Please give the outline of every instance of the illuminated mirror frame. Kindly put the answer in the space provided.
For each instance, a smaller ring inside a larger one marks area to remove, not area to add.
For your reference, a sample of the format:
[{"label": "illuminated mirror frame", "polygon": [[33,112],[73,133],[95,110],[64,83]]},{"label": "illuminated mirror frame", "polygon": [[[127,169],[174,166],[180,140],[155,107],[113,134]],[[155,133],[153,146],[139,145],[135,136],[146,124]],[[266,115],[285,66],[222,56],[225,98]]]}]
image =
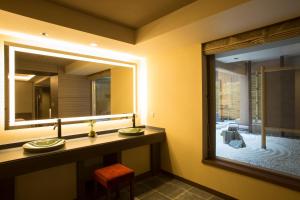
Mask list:
[{"label": "illuminated mirror frame", "polygon": [[121,61],[115,60],[111,60],[85,56],[77,54],[73,54],[64,52],[58,52],[54,50],[35,49],[31,47],[23,47],[15,45],[8,45],[8,71],[9,69],[8,77],[8,86],[9,102],[8,109],[9,107],[8,120],[8,127],[15,127],[35,125],[42,125],[51,124],[57,122],[58,118],[38,120],[16,121],[15,116],[15,53],[18,52],[37,54],[46,56],[50,56],[70,59],[82,61],[92,62],[123,67],[128,67],[133,69],[133,113],[119,114],[108,115],[88,116],[76,117],[60,118],[63,122],[67,123],[76,122],[81,122],[90,120],[113,119],[131,117],[136,111],[136,98],[137,100],[136,91],[136,73],[136,63],[129,63]]}]

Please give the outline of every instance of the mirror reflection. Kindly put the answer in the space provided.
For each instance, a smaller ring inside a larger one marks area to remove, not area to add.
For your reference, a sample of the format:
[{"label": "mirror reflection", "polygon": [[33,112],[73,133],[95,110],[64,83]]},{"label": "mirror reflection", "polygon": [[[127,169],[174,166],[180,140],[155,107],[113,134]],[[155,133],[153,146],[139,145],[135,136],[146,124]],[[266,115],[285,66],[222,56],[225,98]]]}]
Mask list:
[{"label": "mirror reflection", "polygon": [[15,52],[15,117],[16,121],[35,120],[57,118],[78,117],[96,115],[105,115],[129,113],[134,113],[133,104],[133,68],[78,60],[21,52]]}]

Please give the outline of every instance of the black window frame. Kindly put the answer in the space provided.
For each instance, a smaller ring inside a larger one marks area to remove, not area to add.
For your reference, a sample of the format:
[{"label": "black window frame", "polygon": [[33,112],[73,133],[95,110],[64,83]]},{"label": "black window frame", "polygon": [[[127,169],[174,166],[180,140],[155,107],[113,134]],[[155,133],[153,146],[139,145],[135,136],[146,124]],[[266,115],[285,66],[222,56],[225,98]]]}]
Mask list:
[{"label": "black window frame", "polygon": [[[215,54],[222,52],[249,47],[290,38],[296,37],[300,37],[300,17],[297,18],[242,33],[212,41],[202,44],[202,121],[203,127],[202,132],[203,140],[202,144],[203,148],[202,161],[205,164],[242,174],[279,185],[295,190],[300,191],[300,178],[298,177],[278,172],[270,169],[258,167],[249,164],[218,157],[217,158],[215,149],[216,145],[215,137],[216,125],[216,112],[215,81]],[[253,40],[249,39],[245,42],[245,37],[253,35],[254,34],[260,36],[262,40],[257,37]],[[232,38],[238,39],[242,37],[240,43],[230,43]],[[279,28],[285,27],[285,34],[279,34],[283,32]],[[267,33],[273,33],[273,35]]]}]

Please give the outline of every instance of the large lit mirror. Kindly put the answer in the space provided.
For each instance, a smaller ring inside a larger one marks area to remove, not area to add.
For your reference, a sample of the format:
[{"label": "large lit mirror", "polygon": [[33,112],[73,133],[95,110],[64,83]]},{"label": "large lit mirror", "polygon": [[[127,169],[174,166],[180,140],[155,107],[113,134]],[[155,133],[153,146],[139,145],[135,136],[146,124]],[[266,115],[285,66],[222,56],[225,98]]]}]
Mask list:
[{"label": "large lit mirror", "polygon": [[51,123],[55,119],[60,118],[71,121],[79,121],[85,119],[104,119],[130,115],[135,112],[135,65],[131,63],[126,63],[109,60],[99,59],[55,52],[11,46],[6,46],[7,62],[8,99],[7,104],[9,119],[9,126],[21,126],[26,125]]}]

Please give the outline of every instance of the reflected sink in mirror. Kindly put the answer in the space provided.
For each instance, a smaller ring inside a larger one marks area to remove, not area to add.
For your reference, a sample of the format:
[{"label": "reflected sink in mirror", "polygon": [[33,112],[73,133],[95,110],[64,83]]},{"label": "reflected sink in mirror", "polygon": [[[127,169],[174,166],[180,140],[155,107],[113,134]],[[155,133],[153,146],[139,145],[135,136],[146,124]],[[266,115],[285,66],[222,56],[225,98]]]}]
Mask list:
[{"label": "reflected sink in mirror", "polygon": [[126,136],[136,136],[143,135],[144,133],[144,129],[140,128],[122,128],[124,129],[120,129],[118,130],[119,134]]},{"label": "reflected sink in mirror", "polygon": [[46,152],[56,150],[62,148],[65,144],[65,139],[57,138],[50,138],[46,139],[42,139],[28,142],[23,145],[24,150],[27,152],[39,153],[40,152]]}]

